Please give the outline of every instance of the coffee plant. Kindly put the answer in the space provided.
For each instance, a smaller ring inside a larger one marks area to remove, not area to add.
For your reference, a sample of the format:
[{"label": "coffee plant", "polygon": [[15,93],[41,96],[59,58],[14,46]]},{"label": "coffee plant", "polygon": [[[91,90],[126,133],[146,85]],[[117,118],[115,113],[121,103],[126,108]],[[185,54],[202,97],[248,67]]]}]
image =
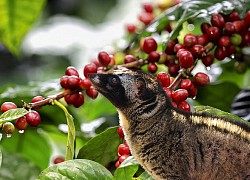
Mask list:
[{"label": "coffee plant", "polygon": [[[250,57],[250,1],[244,0],[230,0],[226,1],[212,0],[201,0],[193,1],[189,0],[177,1],[167,0],[143,3],[136,24],[126,24],[125,28],[126,32],[122,39],[126,41],[126,47],[115,46],[112,52],[100,50],[95,59],[91,60],[80,71],[72,66],[65,67],[65,73],[54,82],[36,83],[26,88],[17,86],[0,88],[1,108],[0,122],[1,128],[0,179],[14,179],[20,177],[24,179],[65,179],[153,179],[140,166],[132,156],[129,147],[125,141],[122,129],[119,125],[116,110],[91,84],[87,74],[93,73],[110,72],[119,68],[140,69],[155,75],[155,80],[160,82],[175,107],[185,111],[206,112],[232,118],[232,119],[250,121],[249,115]],[[20,45],[24,36],[36,20],[36,16],[27,16],[25,28],[19,29],[17,24],[10,28],[12,24],[18,22],[18,12],[28,7],[33,10],[29,12],[40,15],[46,1],[42,0],[25,2],[26,1],[2,1],[0,4],[9,14],[0,13],[6,20],[0,22],[0,35],[1,41],[15,56],[20,56]],[[96,123],[100,125],[91,132],[86,131],[85,126],[81,126],[81,122]],[[28,92],[25,96],[21,95],[24,90]],[[13,12],[8,7],[14,7]],[[47,69],[48,72],[54,69]],[[218,69],[222,72],[217,73]]]}]

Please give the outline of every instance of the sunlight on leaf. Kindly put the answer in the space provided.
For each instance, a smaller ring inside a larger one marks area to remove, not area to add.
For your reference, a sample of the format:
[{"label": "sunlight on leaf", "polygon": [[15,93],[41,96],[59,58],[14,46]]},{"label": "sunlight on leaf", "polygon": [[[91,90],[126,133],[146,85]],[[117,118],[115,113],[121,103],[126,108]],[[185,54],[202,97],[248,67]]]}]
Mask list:
[{"label": "sunlight on leaf", "polygon": [[1,20],[0,23],[0,38],[2,42],[13,54],[18,55],[20,50],[20,46],[25,35],[40,15],[46,1],[44,0],[37,0],[33,1],[27,0],[1,0],[0,3],[1,10],[0,13]]},{"label": "sunlight on leaf", "polygon": [[74,121],[73,117],[69,113],[67,109],[64,105],[59,102],[55,100],[54,99],[54,104],[61,108],[64,112],[67,120],[68,130],[68,137],[67,141],[66,154],[65,158],[66,162],[68,160],[72,160],[74,158],[75,146],[74,147],[75,139],[75,128]]},{"label": "sunlight on leaf", "polygon": [[27,109],[22,108],[19,108],[15,109],[11,109],[7,111],[0,115],[0,124],[2,124],[2,123],[10,121],[15,120],[27,114],[30,111],[25,110]]}]

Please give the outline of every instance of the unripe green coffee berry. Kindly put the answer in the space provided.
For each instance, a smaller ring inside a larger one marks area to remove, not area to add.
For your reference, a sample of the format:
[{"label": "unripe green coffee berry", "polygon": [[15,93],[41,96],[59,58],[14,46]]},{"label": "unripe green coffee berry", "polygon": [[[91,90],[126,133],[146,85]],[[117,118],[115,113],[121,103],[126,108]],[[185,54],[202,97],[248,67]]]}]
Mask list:
[{"label": "unripe green coffee berry", "polygon": [[5,122],[2,127],[2,129],[7,136],[8,137],[9,135],[9,137],[13,134],[15,130],[15,126],[10,122]]}]

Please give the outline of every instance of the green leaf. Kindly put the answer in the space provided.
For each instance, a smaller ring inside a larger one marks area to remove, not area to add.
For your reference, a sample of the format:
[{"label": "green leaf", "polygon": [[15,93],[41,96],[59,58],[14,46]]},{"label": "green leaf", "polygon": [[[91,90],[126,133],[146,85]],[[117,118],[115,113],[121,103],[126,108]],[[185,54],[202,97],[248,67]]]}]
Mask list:
[{"label": "green leaf", "polygon": [[144,172],[138,177],[139,179],[140,180],[154,180],[151,175],[149,175],[146,171]]},{"label": "green leaf", "polygon": [[[51,153],[51,148],[48,143],[48,140],[42,135],[40,133],[39,129],[29,128],[27,128],[24,133],[18,133],[18,131],[15,131],[11,138],[6,138],[6,136],[3,136],[3,138],[0,144],[0,147],[5,149],[5,150],[10,152],[13,154],[17,154],[27,159],[32,163],[33,163],[42,170],[43,169],[48,167]],[[3,155],[4,157],[4,152]]]},{"label": "green leaf", "polygon": [[199,88],[198,91],[199,92],[197,95],[196,99],[200,104],[205,105],[211,106],[222,110],[225,111],[229,112],[231,107],[231,104],[234,98],[238,93],[240,90],[240,88],[235,84],[231,82],[225,82],[227,81],[223,82],[220,82],[212,84],[211,84],[208,86]]},{"label": "green leaf", "polygon": [[111,180],[112,178],[112,174],[103,166],[95,162],[90,160],[80,159],[76,159],[74,160],[66,161],[50,167],[44,170],[37,178],[37,180],[57,180],[66,179],[87,180],[91,180],[89,179],[98,180]]},{"label": "green leaf", "polygon": [[65,106],[58,101],[54,100],[54,103],[64,111],[67,121],[68,129],[68,136],[66,149],[66,153],[65,160],[72,160],[74,158],[75,148],[75,128],[74,121],[73,117],[69,113]]},{"label": "green leaf", "polygon": [[89,159],[99,163],[105,166],[107,164],[116,158],[117,154],[117,149],[119,145],[121,142],[121,140],[117,132],[117,127],[112,127],[99,134],[88,141],[80,150],[78,154],[77,158],[85,159]]},{"label": "green leaf", "polygon": [[216,115],[214,116],[222,117],[232,120],[235,122],[237,122],[237,121],[245,124],[250,127],[250,122],[247,121],[233,114],[226,112],[223,111],[213,107],[207,106],[195,106],[194,108],[194,112],[197,113],[204,113],[209,114],[213,116]]},{"label": "green leaf", "polygon": [[1,20],[0,23],[0,38],[2,42],[13,54],[18,55],[20,50],[20,46],[25,35],[31,27],[32,25],[37,19],[41,14],[43,8],[46,1],[44,0],[37,0],[33,1],[27,0],[1,0],[0,3],[1,10],[0,13]]},{"label": "green leaf", "polygon": [[16,179],[25,180],[33,180],[39,175],[41,171],[40,170],[35,164],[23,157],[19,155],[11,153],[5,150],[3,150],[3,160],[2,165],[0,169],[0,179],[5,180],[18,180]]},{"label": "green leaf", "polygon": [[15,120],[23,116],[29,112],[30,111],[25,110],[27,109],[22,108],[18,108],[16,109],[11,109],[7,111],[0,115],[0,124],[2,124],[2,123],[10,121]]},{"label": "green leaf", "polygon": [[0,148],[0,169],[2,165],[2,150]]},{"label": "green leaf", "polygon": [[121,165],[116,170],[114,174],[114,176],[113,180],[131,180],[133,178],[139,167],[139,163],[137,162],[133,156],[128,157],[123,163],[122,161]]}]

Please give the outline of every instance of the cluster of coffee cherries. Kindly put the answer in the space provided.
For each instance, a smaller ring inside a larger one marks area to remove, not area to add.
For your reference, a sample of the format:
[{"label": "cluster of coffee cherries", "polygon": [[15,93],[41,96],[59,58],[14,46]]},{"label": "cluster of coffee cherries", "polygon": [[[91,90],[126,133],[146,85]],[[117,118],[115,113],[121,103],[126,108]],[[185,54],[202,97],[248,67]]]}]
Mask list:
[{"label": "cluster of coffee cherries", "polygon": [[121,143],[118,147],[118,159],[115,164],[115,167],[118,168],[123,161],[128,158],[131,154],[130,149],[128,145],[124,139],[124,134],[121,126],[119,126],[117,130],[117,132],[119,136],[123,141],[123,143]]},{"label": "cluster of coffee cherries", "polygon": [[[177,0],[173,0],[165,1],[165,2],[161,0],[162,1],[157,1],[153,3],[151,2],[146,2],[142,3],[142,9],[137,18],[138,19],[138,23],[136,24],[130,23],[126,24],[126,31],[130,34],[134,34],[138,28],[139,30],[141,25],[142,25],[142,29],[143,28],[151,23],[157,15],[168,8],[177,4],[181,1]],[[167,26],[167,30],[169,27],[171,30],[171,26]]]},{"label": "cluster of coffee cherries", "polygon": [[98,92],[92,85],[91,87],[91,83],[87,76],[87,74],[83,74],[85,75],[85,78],[80,78],[79,74],[76,68],[72,66],[70,66],[66,68],[65,75],[61,77],[60,81],[60,85],[65,89],[66,92],[68,90],[69,93],[64,96],[64,98],[68,105],[72,105],[77,108],[84,104],[84,96],[82,92],[84,90],[86,90],[86,95],[94,99],[98,96]]},{"label": "cluster of coffee cherries", "polygon": [[[2,124],[2,129],[4,133],[5,133],[7,137],[11,137],[15,130],[16,128],[21,133],[25,132],[24,131],[28,126],[29,125],[31,127],[36,127],[40,124],[41,120],[40,114],[35,110],[30,110],[26,115],[19,118],[15,121],[15,125],[11,122],[6,122]],[[12,102],[5,102],[1,105],[1,109],[2,113],[6,112],[9,110],[18,108],[16,104]],[[34,103],[43,99],[43,97],[41,96],[37,96],[32,99],[32,103]]]}]

